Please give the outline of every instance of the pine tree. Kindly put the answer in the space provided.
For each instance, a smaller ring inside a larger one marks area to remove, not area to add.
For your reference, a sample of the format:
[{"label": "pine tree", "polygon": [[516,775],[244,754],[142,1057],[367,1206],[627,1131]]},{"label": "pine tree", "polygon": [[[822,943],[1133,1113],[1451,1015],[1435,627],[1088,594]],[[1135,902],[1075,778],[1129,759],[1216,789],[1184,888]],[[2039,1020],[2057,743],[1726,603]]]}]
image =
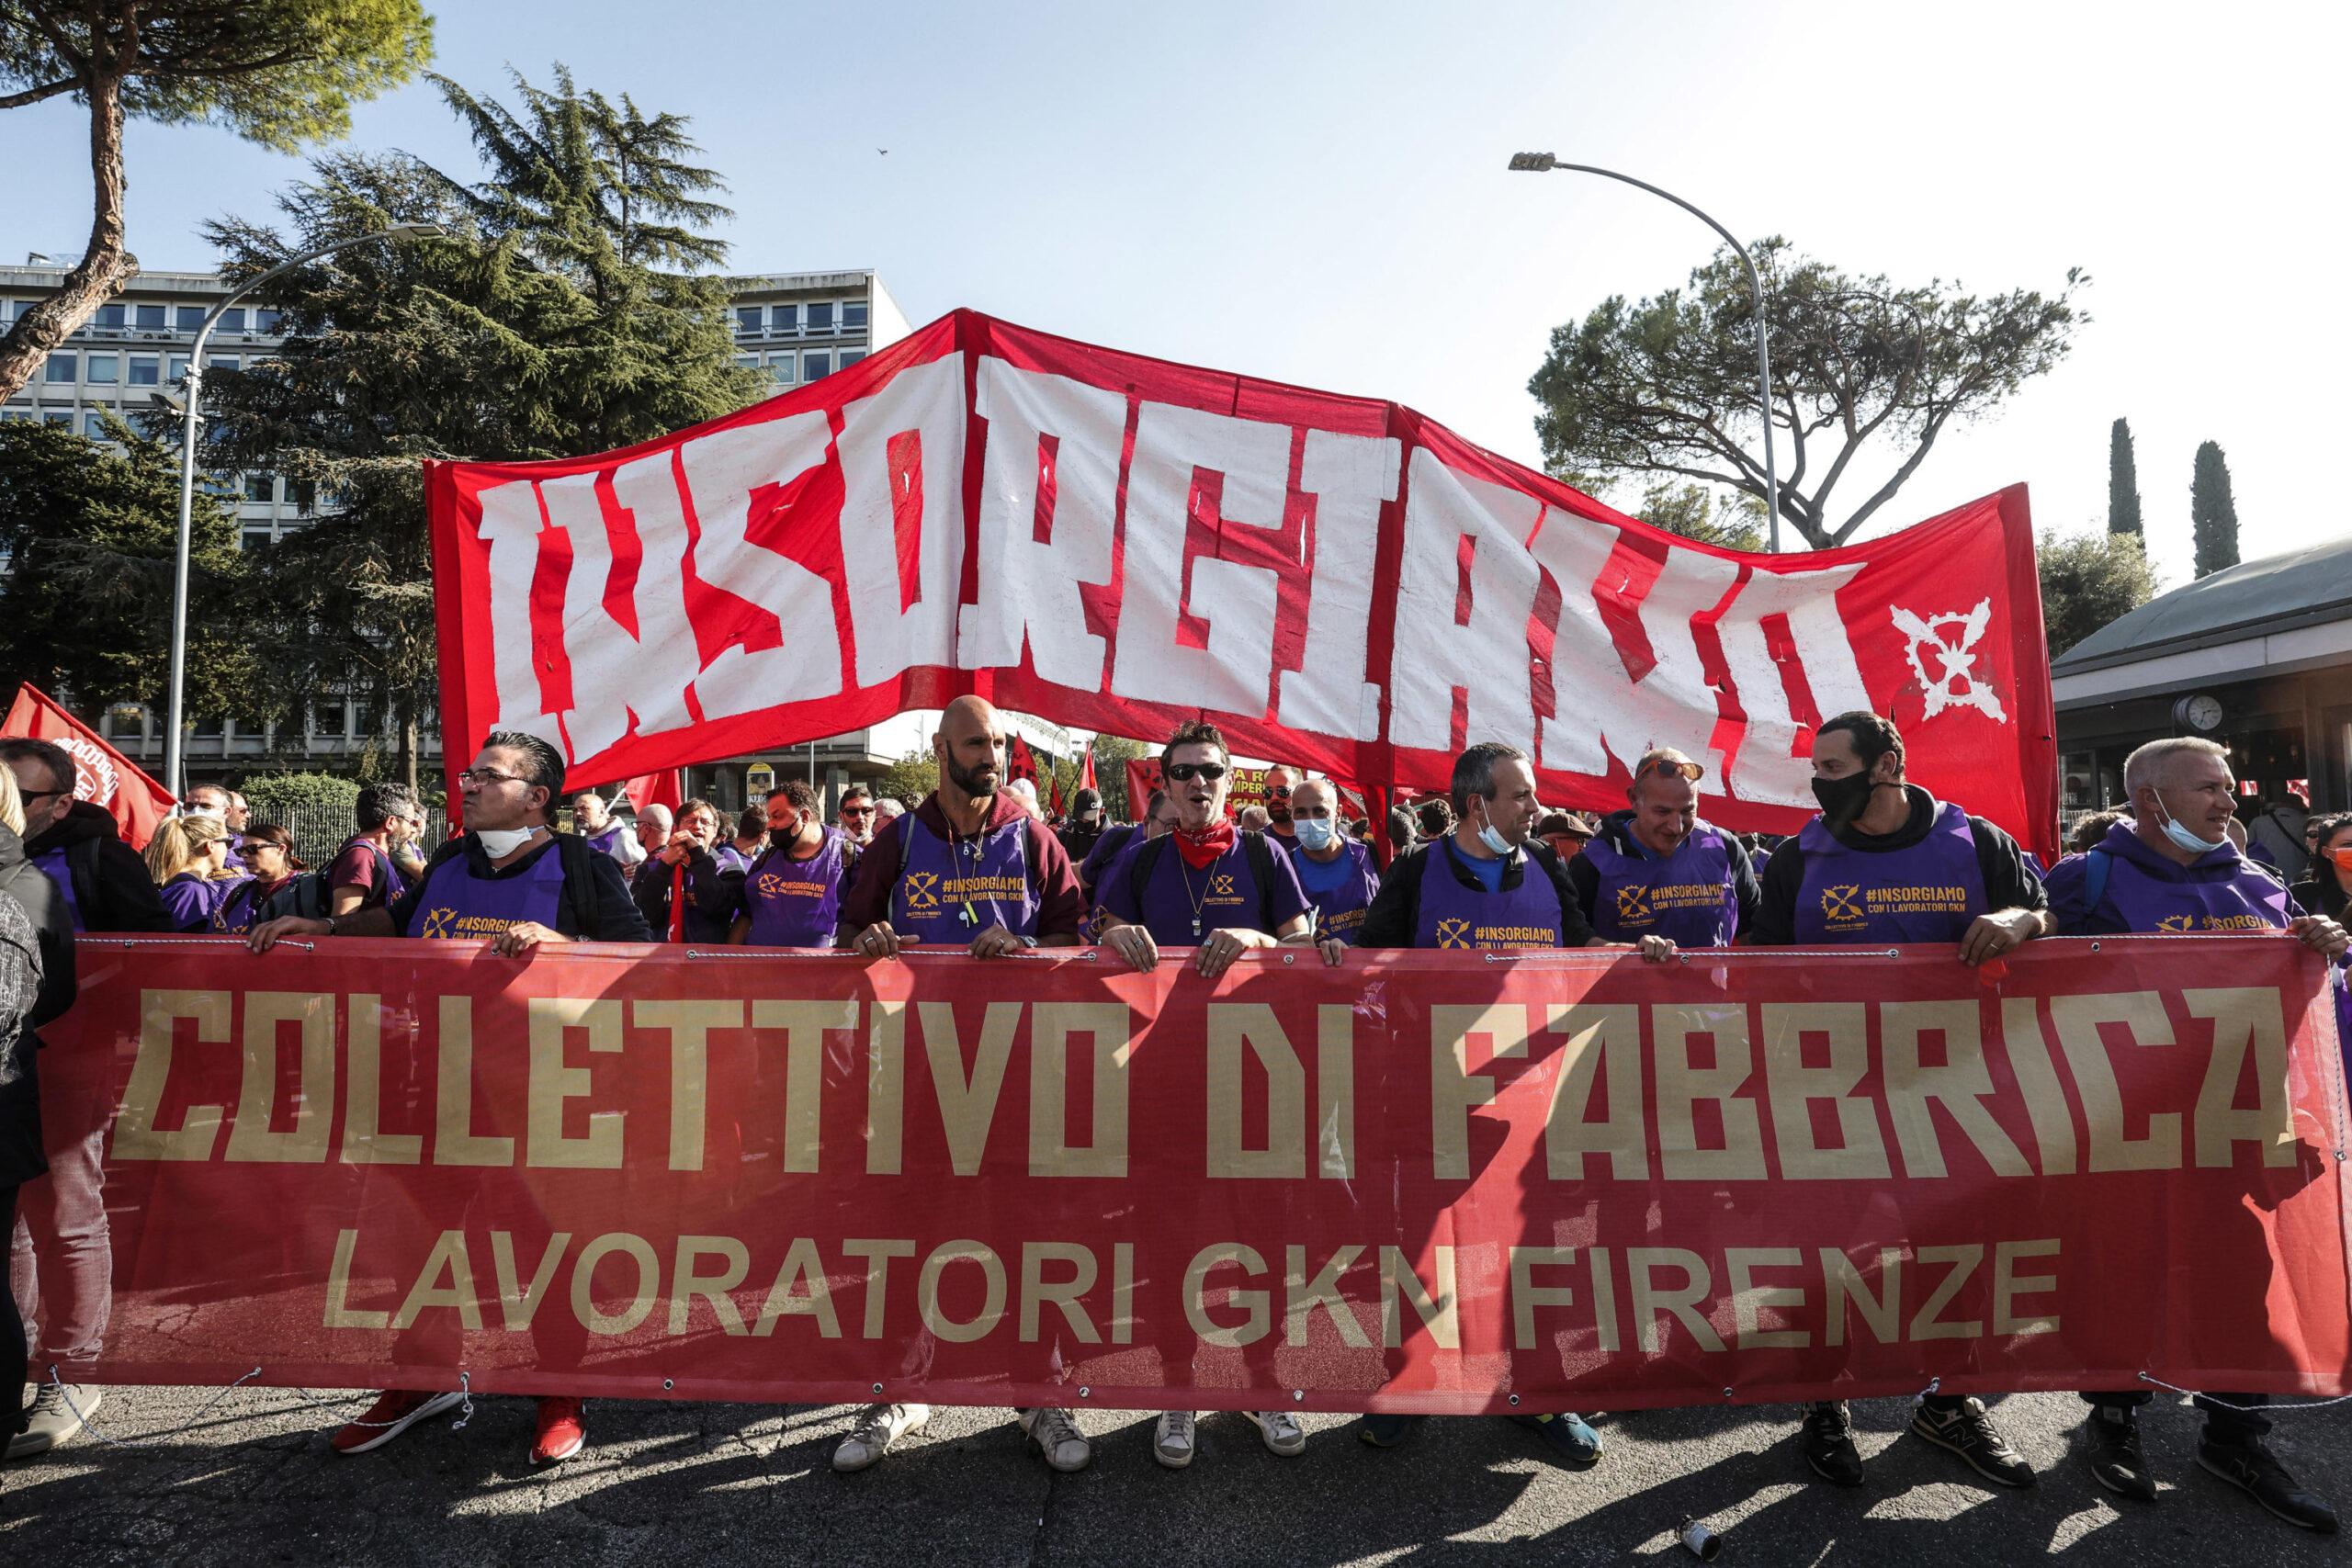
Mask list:
[{"label": "pine tree", "polygon": [[2239,563],[2238,523],[2225,455],[2217,442],[2203,442],[2196,453],[2191,491],[2191,503],[2195,552],[2195,575],[2199,579]]},{"label": "pine tree", "polygon": [[[481,183],[468,185],[406,155],[328,154],[277,202],[289,233],[229,219],[210,227],[232,276],[252,275],[300,250],[397,223],[436,221],[455,231],[447,239],[356,247],[270,286],[263,300],[280,309],[286,339],[276,359],[208,377],[208,463],[220,468],[273,468],[321,493],[329,513],[268,552],[253,630],[267,668],[265,696],[275,712],[290,715],[315,691],[344,683],[398,721],[399,774],[415,780],[421,734],[437,693],[437,649],[421,463],[425,457],[516,460],[586,455],[631,445],[737,410],[761,395],[765,383],[734,365],[720,280],[658,272],[644,258],[704,260],[717,243],[682,230],[692,244],[651,235],[639,220],[673,209],[666,191],[710,188],[717,177],[678,164],[655,178],[656,195],[624,220],[593,102],[566,79],[554,95],[523,85],[520,115],[444,86],[485,157]],[[671,154],[690,147],[673,116],[643,122],[631,106],[624,118],[659,127]]]},{"label": "pine tree", "polygon": [[2133,443],[2127,419],[2118,418],[2112,425],[2110,443],[2109,503],[2108,532],[2116,535],[2143,536],[2141,502],[2137,487]]}]

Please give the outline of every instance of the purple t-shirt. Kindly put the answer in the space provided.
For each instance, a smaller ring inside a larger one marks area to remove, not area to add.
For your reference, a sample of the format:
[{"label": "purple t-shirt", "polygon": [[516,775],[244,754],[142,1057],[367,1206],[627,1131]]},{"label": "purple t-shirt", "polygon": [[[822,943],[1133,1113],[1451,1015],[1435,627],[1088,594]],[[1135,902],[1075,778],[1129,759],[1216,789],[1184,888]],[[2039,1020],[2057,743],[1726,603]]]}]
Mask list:
[{"label": "purple t-shirt", "polygon": [[[1268,843],[1272,886],[1263,898],[1250,863],[1246,836],[1237,832],[1233,844],[1205,868],[1196,870],[1184,862],[1172,836],[1137,843],[1122,852],[1103,876],[1097,903],[1122,922],[1144,925],[1158,944],[1196,945],[1208,932],[1226,928],[1258,930],[1272,936],[1292,919],[1306,914],[1309,907],[1290,856]],[[1138,868],[1148,852],[1155,862],[1147,886],[1135,886]]]}]

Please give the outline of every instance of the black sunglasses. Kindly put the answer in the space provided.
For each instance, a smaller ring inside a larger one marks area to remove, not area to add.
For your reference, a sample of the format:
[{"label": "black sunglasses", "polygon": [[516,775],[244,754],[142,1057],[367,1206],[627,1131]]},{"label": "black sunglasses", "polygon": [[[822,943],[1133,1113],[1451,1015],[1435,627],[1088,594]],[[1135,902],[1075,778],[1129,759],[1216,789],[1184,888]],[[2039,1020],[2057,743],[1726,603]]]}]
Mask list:
[{"label": "black sunglasses", "polygon": [[1164,771],[1168,778],[1176,782],[1189,782],[1197,776],[1204,781],[1213,783],[1224,777],[1228,770],[1224,764],[1205,762],[1202,763],[1173,763],[1167,765]]}]

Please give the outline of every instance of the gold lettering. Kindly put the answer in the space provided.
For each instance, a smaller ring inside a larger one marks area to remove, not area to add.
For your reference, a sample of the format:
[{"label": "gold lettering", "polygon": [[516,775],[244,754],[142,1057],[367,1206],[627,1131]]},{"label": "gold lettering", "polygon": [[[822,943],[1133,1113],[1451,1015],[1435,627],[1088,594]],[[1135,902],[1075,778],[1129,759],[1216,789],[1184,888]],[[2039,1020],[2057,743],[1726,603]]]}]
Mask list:
[{"label": "gold lettering", "polygon": [[1495,1081],[1491,1076],[1468,1071],[1468,1041],[1473,1034],[1489,1037],[1493,1058],[1525,1057],[1527,1048],[1528,1011],[1522,1003],[1472,1006],[1432,1006],[1430,1010],[1433,1168],[1438,1179],[1466,1179],[1470,1177],[1468,1127],[1469,1111],[1494,1100]]},{"label": "gold lettering", "polygon": [[904,1051],[907,1003],[904,998],[876,998],[871,1005],[868,1055],[868,1104],[866,1128],[866,1170],[868,1175],[896,1175],[901,1172],[905,1066]]},{"label": "gold lettering", "polygon": [[504,1325],[510,1333],[528,1330],[571,1238],[571,1232],[560,1231],[551,1234],[527,1287],[520,1280],[512,1232],[498,1230],[492,1232],[493,1263],[500,1292]]},{"label": "gold lettering", "polygon": [[911,1240],[877,1240],[852,1239],[842,1243],[842,1251],[849,1257],[865,1258],[867,1262],[862,1337],[872,1341],[883,1336],[887,1301],[887,1280],[890,1258],[912,1256],[916,1247]]},{"label": "gold lettering", "polygon": [[1399,1294],[1409,1300],[1433,1343],[1440,1348],[1459,1349],[1459,1337],[1454,1247],[1440,1245],[1433,1247],[1434,1285],[1422,1280],[1399,1247],[1385,1245],[1380,1250],[1383,1315],[1383,1344],[1391,1348],[1403,1345]]},{"label": "gold lettering", "polygon": [[1982,1320],[1939,1321],[1939,1314],[1951,1302],[1983,1259],[1984,1247],[1977,1244],[1918,1247],[1915,1256],[1921,1265],[1952,1264],[1951,1271],[1934,1288],[1912,1322],[1908,1337],[1914,1340],[1981,1337],[1983,1331]]},{"label": "gold lettering", "polygon": [[[1984,1102],[1994,1091],[1984,1054],[1979,1007],[1974,1000],[1887,1002],[1881,1010],[1882,1055],[1888,1102],[1908,1178],[1944,1177],[1947,1169],[1928,1101],[1939,1102],[1975,1146],[1996,1176],[2029,1176],[2032,1169]],[[1942,1033],[1947,1065],[1930,1068],[1921,1061],[1920,1038],[1930,1032]]]},{"label": "gold lettering", "polygon": [[1576,1302],[1576,1291],[1570,1286],[1537,1286],[1533,1281],[1534,1269],[1573,1265],[1577,1249],[1565,1247],[1512,1246],[1509,1249],[1510,1290],[1513,1318],[1514,1348],[1522,1350],[1535,1348],[1537,1342],[1533,1314],[1538,1307],[1572,1307]]},{"label": "gold lettering", "polygon": [[[782,1315],[797,1315],[815,1317],[820,1339],[838,1339],[842,1333],[831,1297],[831,1285],[812,1238],[796,1237],[791,1244],[751,1333],[757,1337],[771,1337]],[[879,1282],[879,1269],[887,1269],[887,1257],[911,1255],[912,1243],[860,1244],[889,1248],[888,1255],[865,1254],[878,1259],[878,1269],[869,1275],[868,1337],[878,1337],[884,1300]],[[807,1294],[796,1293],[795,1286],[806,1280]]]},{"label": "gold lettering", "polygon": [[859,1021],[859,1004],[852,998],[827,1001],[754,1000],[752,1012],[754,1028],[784,1028],[786,1032],[786,1099],[783,1170],[789,1174],[812,1174],[820,1169],[820,1137],[824,1032],[833,1030],[855,1031]]},{"label": "gold lettering", "polygon": [[[992,1249],[975,1240],[960,1239],[948,1242],[930,1253],[918,1274],[917,1306],[924,1327],[940,1339],[952,1343],[969,1343],[978,1340],[995,1328],[1002,1319],[1007,1292],[1006,1276],[1001,1261]],[[939,1281],[948,1265],[957,1261],[970,1261],[978,1264],[986,1284],[981,1310],[971,1319],[960,1322],[946,1315],[939,1303]]]},{"label": "gold lettering", "polygon": [[[1695,1303],[1712,1292],[1712,1276],[1704,1261],[1697,1252],[1673,1247],[1639,1247],[1627,1250],[1627,1259],[1639,1345],[1644,1351],[1657,1353],[1665,1348],[1659,1319],[1662,1312],[1678,1319],[1702,1351],[1722,1351],[1725,1346],[1709,1321],[1694,1310]],[[1671,1291],[1657,1288],[1652,1272],[1662,1266],[1683,1269],[1685,1284]]]},{"label": "gold lettering", "polygon": [[[743,1241],[730,1236],[681,1235],[676,1242],[669,1304],[668,1333],[676,1337],[687,1333],[693,1299],[699,1296],[709,1303],[715,1319],[727,1336],[741,1337],[746,1332],[741,1315],[729,1292],[741,1284],[749,1270],[749,1251]],[[707,1256],[720,1258],[726,1265],[717,1276],[701,1274],[699,1261]]]},{"label": "gold lettering", "polygon": [[[1302,1179],[1305,1174],[1305,1071],[1270,1005],[1253,1003],[1209,1003],[1206,1008],[1206,1071],[1208,1129],[1206,1174],[1212,1179]],[[1253,1053],[1267,1077],[1266,1111],[1267,1146],[1250,1150],[1243,1142],[1245,1080],[1243,1048]]]},{"label": "gold lettering", "polygon": [[[626,1233],[609,1233],[597,1237],[584,1247],[574,1268],[571,1285],[571,1303],[577,1319],[592,1333],[606,1337],[630,1333],[648,1318],[658,1300],[660,1265],[651,1245],[640,1236]],[[626,1254],[636,1265],[637,1281],[628,1304],[617,1314],[607,1314],[598,1308],[594,1294],[594,1274],[604,1258],[616,1253]]]},{"label": "gold lettering", "polygon": [[[1716,1181],[1761,1179],[1767,1175],[1758,1111],[1753,1101],[1735,1097],[1752,1072],[1753,1057],[1745,1007],[1733,1005],[1659,1005],[1651,1009],[1657,1082],[1658,1141],[1662,1176],[1669,1179]],[[1693,1114],[1695,1102],[1712,1099],[1720,1106],[1725,1145],[1721,1149],[1699,1149]],[[1696,1035],[1713,1036],[1716,1065],[1704,1070],[1694,1066],[1690,1042]]]},{"label": "gold lettering", "polygon": [[639,1026],[668,1030],[671,1036],[671,1115],[669,1168],[674,1171],[699,1170],[704,1167],[707,1118],[708,1032],[713,1029],[741,1029],[745,1014],[741,1001],[707,999],[703,1000],[641,1000],[631,1003],[631,1021]]},{"label": "gold lettering", "polygon": [[179,1130],[164,1132],[154,1126],[170,1077],[174,1049],[174,1020],[194,1018],[198,1043],[226,1043],[230,1038],[231,1001],[227,992],[168,989],[142,991],[140,1043],[116,1124],[112,1153],[117,1159],[209,1161],[213,1156],[226,1107],[217,1104],[188,1106]]},{"label": "gold lettering", "polygon": [[[423,1311],[430,1307],[456,1308],[464,1329],[479,1333],[483,1325],[470,1265],[469,1249],[462,1230],[443,1230],[390,1325],[396,1333],[412,1327]],[[445,1286],[438,1282],[446,1276],[449,1282]]]},{"label": "gold lettering", "polygon": [[1133,1243],[1116,1242],[1114,1250],[1113,1320],[1112,1343],[1119,1345],[1132,1344],[1135,1327],[1134,1301],[1136,1286]]},{"label": "gold lettering", "polygon": [[2073,1113],[2057,1075],[2041,1026],[2039,1002],[2033,998],[2007,998],[2002,1003],[2004,1046],[2031,1121],[2042,1174],[2073,1174],[2076,1167],[2076,1146]]},{"label": "gold lettering", "polygon": [[[335,1098],[336,1059],[334,998],[331,994],[250,991],[243,998],[243,1066],[239,1104],[224,1157],[232,1162],[274,1163],[312,1163],[325,1160]],[[293,1095],[294,1127],[284,1134],[270,1129],[276,1111],[279,1023],[300,1022],[298,1086]]]},{"label": "gold lettering", "polygon": [[[1582,1180],[1588,1175],[1588,1155],[1608,1154],[1610,1177],[1622,1180],[1648,1180],[1650,1176],[1647,1134],[1644,1124],[1639,1010],[1633,1005],[1591,1006],[1546,1003],[1546,1029],[1567,1037],[1554,1060],[1555,1073],[1545,1127],[1547,1173],[1553,1180]],[[1597,1122],[1585,1119],[1596,1078],[1606,1068],[1606,1119]]]},{"label": "gold lettering", "polygon": [[[1081,1344],[1099,1344],[1102,1339],[1080,1299],[1095,1283],[1099,1269],[1091,1250],[1078,1244],[1031,1241],[1023,1247],[1019,1338],[1023,1344],[1038,1341],[1041,1307],[1048,1303],[1059,1310],[1073,1337]],[[1068,1263],[1073,1268],[1072,1279],[1050,1283],[1043,1276],[1047,1262]]]},{"label": "gold lettering", "polygon": [[1801,1329],[1765,1330],[1761,1325],[1761,1309],[1803,1309],[1805,1298],[1802,1288],[1757,1285],[1752,1275],[1758,1268],[1789,1269],[1802,1267],[1803,1253],[1796,1247],[1729,1247],[1724,1254],[1730,1288],[1736,1344],[1739,1348],[1801,1348],[1810,1344],[1810,1334]]},{"label": "gold lettering", "polygon": [[[1888,1179],[1890,1168],[1873,1103],[1852,1093],[1869,1066],[1866,1009],[1860,1003],[1766,1003],[1762,1007],[1763,1049],[1781,1173],[1794,1179]],[[1824,1150],[1815,1141],[1810,1106],[1816,1100],[1831,1101],[1838,1122],[1840,1147]],[[1808,1033],[1826,1036],[1829,1065],[1816,1068],[1803,1064],[1803,1041]]]},{"label": "gold lettering", "polygon": [[381,1063],[380,1034],[381,1003],[378,994],[353,994],[347,1000],[348,1065],[345,1124],[341,1158],[345,1164],[420,1164],[424,1141],[421,1134],[392,1134],[380,1131]]},{"label": "gold lettering", "polygon": [[1900,1339],[1901,1272],[1906,1248],[1880,1247],[1872,1272],[1883,1281],[1883,1293],[1873,1295],[1866,1279],[1840,1247],[1820,1248],[1825,1282],[1825,1346],[1835,1347],[1845,1345],[1849,1305],[1857,1311],[1877,1342],[1884,1345]]},{"label": "gold lettering", "polygon": [[2094,1172],[2179,1169],[2183,1150],[2179,1112],[2151,1113],[2146,1136],[2135,1139],[2124,1135],[2125,1112],[2120,1089],[2100,1024],[2122,1023],[2135,1046],[2169,1046],[2177,1042],[2160,996],[2146,990],[2124,994],[2061,996],[2051,998],[2052,1014],[2082,1102],[2089,1135],[2087,1170]]},{"label": "gold lettering", "polygon": [[341,1229],[338,1234],[326,1290],[323,1324],[325,1327],[380,1330],[388,1325],[389,1314],[381,1310],[356,1309],[347,1306],[350,1271],[358,1235],[356,1229]]},{"label": "gold lettering", "polygon": [[1306,1249],[1295,1244],[1286,1248],[1286,1292],[1285,1328],[1287,1344],[1296,1348],[1308,1344],[1310,1315],[1320,1307],[1338,1331],[1342,1343],[1351,1348],[1369,1348],[1373,1342],[1340,1290],[1338,1279],[1359,1260],[1364,1249],[1362,1246],[1344,1246],[1338,1249],[1309,1280],[1306,1271]]},{"label": "gold lettering", "polygon": [[[1124,1003],[1035,1003],[1031,1010],[1029,1174],[1034,1177],[1123,1178],[1127,1174],[1128,1067],[1133,1050],[1131,1010]],[[1091,1038],[1092,1116],[1089,1145],[1069,1144],[1065,1125],[1069,1068],[1068,1041],[1074,1034]]]},{"label": "gold lettering", "polygon": [[979,1168],[1023,1006],[1016,1002],[991,1002],[985,1007],[980,1035],[968,1075],[966,1071],[956,1010],[950,1002],[920,1001],[916,1005],[932,1079],[955,1174],[974,1176]]},{"label": "gold lettering", "polygon": [[[2233,1145],[2240,1140],[2256,1144],[2267,1168],[2289,1167],[2294,1163],[2296,1140],[2289,1099],[2287,1043],[2278,992],[2274,988],[2191,989],[2183,993],[2190,1016],[2213,1021],[2213,1043],[2195,1111],[2196,1160],[2199,1167],[2227,1168],[2233,1163]],[[2236,1093],[2250,1044],[2255,1057],[2254,1074],[2258,1101],[2255,1108],[2239,1109]]]},{"label": "gold lettering", "polygon": [[1249,1275],[1262,1276],[1269,1270],[1261,1254],[1238,1243],[1221,1243],[1204,1247],[1189,1264],[1182,1283],[1182,1296],[1188,1325],[1202,1343],[1226,1348],[1243,1348],[1262,1339],[1270,1330],[1270,1302],[1267,1291],[1237,1289],[1229,1292],[1228,1304],[1240,1306],[1247,1315],[1241,1325],[1221,1325],[1208,1315],[1204,1293],[1207,1274],[1221,1263],[1236,1263]]},{"label": "gold lettering", "polygon": [[623,1050],[622,1007],[616,998],[533,997],[528,1001],[529,1045],[527,1162],[533,1168],[617,1169],[623,1160],[622,1111],[591,1111],[586,1134],[575,1138],[564,1134],[565,1102],[589,1094],[594,1077],[589,1066],[572,1067],[566,1064],[566,1032],[572,1028],[585,1029],[592,1053],[616,1054]]},{"label": "gold lettering", "polygon": [[445,995],[439,998],[435,1126],[434,1163],[441,1166],[510,1167],[515,1159],[513,1137],[499,1135],[476,1136],[472,1132],[473,1095],[473,1056],[471,998],[464,995]]},{"label": "gold lettering", "polygon": [[1318,1007],[1317,1125],[1318,1129],[1319,1175],[1325,1179],[1346,1180],[1353,1179],[1355,1168],[1353,1008],[1347,1004],[1325,1004]]},{"label": "gold lettering", "polygon": [[1994,1332],[2005,1336],[2056,1332],[2061,1325],[2058,1314],[2019,1316],[2014,1312],[2016,1296],[2025,1294],[2052,1292],[2058,1288],[2055,1275],[2016,1275],[2013,1269],[2017,1259],[2059,1256],[2062,1243],[2056,1238],[1996,1244],[1994,1280]]}]

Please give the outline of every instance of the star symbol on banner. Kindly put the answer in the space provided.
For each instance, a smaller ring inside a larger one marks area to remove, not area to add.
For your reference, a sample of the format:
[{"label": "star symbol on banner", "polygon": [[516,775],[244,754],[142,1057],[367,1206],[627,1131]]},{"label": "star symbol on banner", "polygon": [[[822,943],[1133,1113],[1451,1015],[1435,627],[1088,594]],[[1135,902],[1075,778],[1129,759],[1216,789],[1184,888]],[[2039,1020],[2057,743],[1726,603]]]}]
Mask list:
[{"label": "star symbol on banner", "polygon": [[[1969,612],[1952,612],[1923,617],[1901,607],[1890,607],[1894,624],[1909,640],[1905,650],[1925,700],[1924,718],[1933,718],[1949,707],[1971,707],[2001,723],[2007,719],[1996,693],[1975,677],[1976,648],[1990,620],[1989,597]],[[1934,660],[1935,671],[1928,670],[1928,658]]]},{"label": "star symbol on banner", "polygon": [[1442,949],[1468,949],[1471,945],[1469,936],[1470,923],[1465,918],[1441,919],[1436,927],[1437,946]]}]

